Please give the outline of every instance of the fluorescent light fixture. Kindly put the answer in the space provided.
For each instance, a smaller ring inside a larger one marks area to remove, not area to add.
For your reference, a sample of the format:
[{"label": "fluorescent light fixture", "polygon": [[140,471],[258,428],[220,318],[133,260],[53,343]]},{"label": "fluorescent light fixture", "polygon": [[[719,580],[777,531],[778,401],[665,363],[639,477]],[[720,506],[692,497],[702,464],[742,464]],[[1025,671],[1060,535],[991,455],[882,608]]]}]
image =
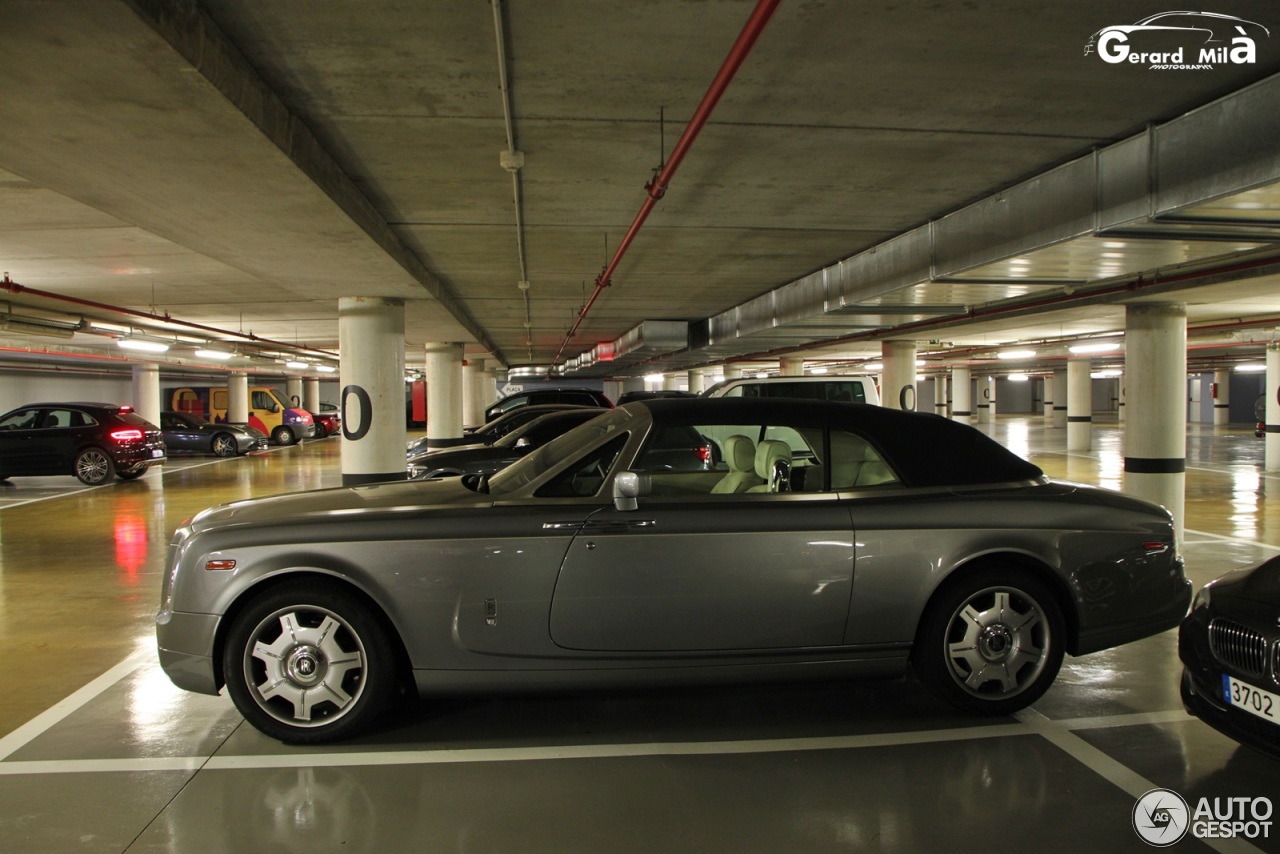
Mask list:
[{"label": "fluorescent light fixture", "polygon": [[861,368],[870,371],[880,371],[884,367],[882,362],[872,362],[861,365]]},{"label": "fluorescent light fixture", "polygon": [[1251,373],[1266,372],[1266,363],[1244,363],[1235,366],[1234,370],[1238,372]]},{"label": "fluorescent light fixture", "polygon": [[646,383],[661,383],[664,379],[663,375],[659,373],[645,375],[643,378]]},{"label": "fluorescent light fixture", "polygon": [[200,358],[223,361],[228,360],[234,357],[233,353],[227,351],[206,349],[199,349],[195,351],[195,355]]},{"label": "fluorescent light fixture", "polygon": [[1069,352],[1075,354],[1085,354],[1111,352],[1120,349],[1120,342],[1104,342],[1084,344],[1072,345],[1068,347]]},{"label": "fluorescent light fixture", "polygon": [[1110,369],[1093,372],[1089,376],[1093,379],[1116,378],[1122,376],[1122,372],[1118,370]]},{"label": "fluorescent light fixture", "polygon": [[130,338],[122,338],[117,340],[117,344],[120,348],[130,350],[159,353],[169,351],[170,345],[166,343]]},{"label": "fluorescent light fixture", "polygon": [[285,368],[296,370],[303,370],[310,367],[309,363],[297,361],[285,361]]},{"label": "fluorescent light fixture", "polygon": [[327,365],[318,365],[314,367],[318,372],[325,373],[333,373],[337,372],[337,368]]},{"label": "fluorescent light fixture", "polygon": [[1005,350],[997,353],[997,357],[1002,360],[1023,360],[1035,358],[1038,352],[1034,350]]},{"label": "fluorescent light fixture", "polygon": [[821,375],[827,373],[827,367],[817,366],[809,369],[809,373],[813,375]]},{"label": "fluorescent light fixture", "polygon": [[1027,374],[1019,373],[1008,374],[1007,379],[1012,382],[1025,382],[1029,381],[1029,377]]}]

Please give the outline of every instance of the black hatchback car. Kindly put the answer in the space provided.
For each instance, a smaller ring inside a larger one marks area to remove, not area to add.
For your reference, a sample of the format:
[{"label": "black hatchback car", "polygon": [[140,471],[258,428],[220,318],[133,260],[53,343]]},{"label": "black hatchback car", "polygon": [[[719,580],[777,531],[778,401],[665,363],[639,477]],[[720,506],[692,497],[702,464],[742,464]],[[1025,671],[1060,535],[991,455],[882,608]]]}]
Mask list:
[{"label": "black hatchback car", "polygon": [[62,403],[31,403],[0,416],[0,479],[16,476],[74,475],[87,485],[101,484],[115,476],[128,480],[138,478],[152,466],[163,464],[166,458],[166,449],[160,429],[135,413],[131,407],[117,404],[82,402]]},{"label": "black hatchback car", "polygon": [[586,388],[547,388],[527,390],[506,396],[486,409],[483,420],[487,423],[503,414],[523,407],[540,404],[571,404],[601,408],[613,408],[613,402],[602,392]]},{"label": "black hatchback car", "polygon": [[1233,739],[1280,759],[1280,556],[1247,570],[1228,574],[1205,586],[1195,597],[1191,611],[1180,627],[1179,654],[1184,666],[1181,691],[1186,710]]}]

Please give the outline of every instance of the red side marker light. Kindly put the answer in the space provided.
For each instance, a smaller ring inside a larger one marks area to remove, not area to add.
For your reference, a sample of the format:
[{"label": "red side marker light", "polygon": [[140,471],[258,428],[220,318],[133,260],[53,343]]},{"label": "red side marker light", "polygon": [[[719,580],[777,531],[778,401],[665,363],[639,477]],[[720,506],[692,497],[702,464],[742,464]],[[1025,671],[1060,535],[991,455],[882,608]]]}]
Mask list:
[{"label": "red side marker light", "polygon": [[230,570],[235,568],[237,562],[233,559],[217,559],[206,561],[205,570]]}]

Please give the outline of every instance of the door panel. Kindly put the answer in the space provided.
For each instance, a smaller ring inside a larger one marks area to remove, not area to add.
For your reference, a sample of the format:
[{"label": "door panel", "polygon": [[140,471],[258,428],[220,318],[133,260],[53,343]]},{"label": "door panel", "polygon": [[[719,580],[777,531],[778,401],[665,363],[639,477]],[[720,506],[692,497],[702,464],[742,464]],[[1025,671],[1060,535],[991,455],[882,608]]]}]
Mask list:
[{"label": "door panel", "polygon": [[836,498],[762,495],[643,500],[638,511],[600,510],[580,529],[570,546],[558,578],[551,610],[551,635],[556,644],[569,649],[634,652],[796,648],[840,644],[844,634],[853,575],[853,542],[849,513]]}]

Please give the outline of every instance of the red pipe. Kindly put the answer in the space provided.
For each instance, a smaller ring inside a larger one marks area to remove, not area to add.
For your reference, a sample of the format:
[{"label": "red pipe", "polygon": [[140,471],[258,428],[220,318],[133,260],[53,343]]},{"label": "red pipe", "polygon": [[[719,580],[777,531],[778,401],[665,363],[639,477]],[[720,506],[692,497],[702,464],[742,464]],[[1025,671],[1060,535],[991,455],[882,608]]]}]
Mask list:
[{"label": "red pipe", "polygon": [[221,329],[188,321],[175,319],[167,314],[162,316],[141,311],[28,287],[12,281],[6,272],[0,282],[0,288],[14,294],[25,293],[39,297],[105,311],[198,330],[212,334],[236,337],[296,352],[321,353],[336,357],[336,353],[315,348],[304,348],[294,344],[288,344],[257,336],[253,334]]},{"label": "red pipe", "polygon": [[596,280],[592,294],[581,310],[552,362],[553,367],[559,361],[571,340],[602,291],[611,284],[612,275],[656,203],[664,196],[671,180],[685,156],[762,32],[782,0],[760,0],[756,6],[666,162],[657,176],[645,186],[647,197],[607,266]]}]

